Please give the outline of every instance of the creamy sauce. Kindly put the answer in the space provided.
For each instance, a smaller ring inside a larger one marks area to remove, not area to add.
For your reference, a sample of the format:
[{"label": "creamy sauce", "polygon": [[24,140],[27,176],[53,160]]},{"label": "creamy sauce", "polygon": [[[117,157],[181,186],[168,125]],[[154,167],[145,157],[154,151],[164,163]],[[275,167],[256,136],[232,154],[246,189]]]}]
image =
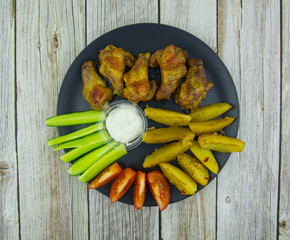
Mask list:
[{"label": "creamy sauce", "polygon": [[131,142],[137,138],[142,132],[143,128],[143,121],[140,115],[137,110],[133,107],[129,106],[121,106],[117,108],[112,110],[109,114],[106,121],[106,126],[108,131],[112,138],[122,143],[127,144]]}]

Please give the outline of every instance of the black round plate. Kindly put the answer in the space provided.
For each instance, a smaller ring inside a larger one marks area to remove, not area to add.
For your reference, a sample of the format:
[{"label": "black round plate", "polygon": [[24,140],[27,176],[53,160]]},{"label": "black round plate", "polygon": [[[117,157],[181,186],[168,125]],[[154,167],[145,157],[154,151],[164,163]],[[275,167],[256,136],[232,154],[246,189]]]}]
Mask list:
[{"label": "black round plate", "polygon": [[[206,76],[214,83],[214,87],[208,91],[206,98],[202,101],[202,106],[213,103],[224,102],[229,103],[234,107],[224,115],[238,118],[230,126],[224,129],[226,135],[232,137],[236,137],[238,129],[239,105],[237,94],[233,81],[227,69],[215,52],[199,39],[192,35],[184,31],[174,27],[158,24],[136,24],[119,28],[111,31],[101,36],[90,44],[79,54],[70,67],[65,77],[59,94],[57,114],[61,114],[89,110],[90,106],[83,97],[82,92],[82,88],[81,67],[84,61],[92,60],[99,61],[98,56],[100,50],[111,44],[122,48],[136,56],[140,53],[149,52],[152,54],[159,49],[163,49],[168,45],[173,44],[188,52],[188,57],[203,60]],[[135,170],[141,170],[147,172],[154,170],[161,170],[157,167],[147,169],[143,169],[142,165],[145,157],[157,148],[162,144],[148,144],[142,143],[136,148],[129,151],[127,155],[117,161],[123,168],[130,167]],[[152,100],[149,102],[140,102],[139,106],[143,109],[147,106],[182,111],[180,106],[175,104],[172,96],[169,100],[163,100],[159,102]],[[171,184],[171,203],[179,201],[187,197],[182,195],[180,191]],[[221,171],[231,154],[225,154],[214,152]],[[133,186],[129,190],[119,201],[133,205]],[[160,70],[149,68],[149,80],[155,79],[159,85],[160,79]],[[148,187],[144,206],[155,206],[157,205]],[[80,128],[80,126],[72,126],[70,127],[60,127],[59,130],[60,135],[66,134]],[[97,190],[109,197],[110,183]],[[161,125],[150,120],[148,122],[149,126],[161,127]],[[211,182],[216,176],[210,172],[210,180]],[[202,186],[198,185],[198,191],[202,189]],[[120,99],[116,95],[113,100]],[[173,164],[177,165],[176,161],[172,161]]]}]

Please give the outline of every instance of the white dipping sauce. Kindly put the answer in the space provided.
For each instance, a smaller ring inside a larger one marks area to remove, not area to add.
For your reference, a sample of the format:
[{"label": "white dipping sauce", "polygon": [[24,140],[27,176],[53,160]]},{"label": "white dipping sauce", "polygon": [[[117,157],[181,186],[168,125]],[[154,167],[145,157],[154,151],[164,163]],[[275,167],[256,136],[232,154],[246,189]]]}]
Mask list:
[{"label": "white dipping sauce", "polygon": [[137,110],[133,107],[129,106],[121,106],[114,109],[109,113],[109,114],[106,121],[106,126],[108,131],[112,138],[113,138],[117,141],[125,144],[129,143],[136,139],[142,132],[143,128],[143,121],[140,115]]}]

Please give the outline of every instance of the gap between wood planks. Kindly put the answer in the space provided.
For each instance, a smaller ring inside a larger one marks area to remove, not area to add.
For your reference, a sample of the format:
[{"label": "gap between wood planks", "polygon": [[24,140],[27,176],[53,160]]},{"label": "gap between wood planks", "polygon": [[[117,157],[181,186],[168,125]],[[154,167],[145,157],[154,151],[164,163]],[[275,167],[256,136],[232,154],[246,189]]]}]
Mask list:
[{"label": "gap between wood planks", "polygon": [[279,147],[279,151],[278,176],[278,186],[277,209],[277,220],[276,235],[276,239],[279,239],[280,229],[282,223],[280,223],[280,198],[280,186],[281,182],[280,178],[281,174],[281,168],[282,144],[282,139],[281,135],[282,131],[282,87],[282,70],[283,72],[282,64],[283,60],[282,51],[283,38],[282,40],[283,34],[283,20],[282,1],[284,0],[280,0],[280,130]]},{"label": "gap between wood planks", "polygon": [[17,192],[18,212],[18,221],[19,231],[18,229],[19,235],[19,239],[21,239],[21,226],[20,207],[20,193],[19,174],[19,170],[18,165],[19,167],[18,148],[18,135],[17,133],[18,131],[17,103],[17,74],[16,70],[17,66],[17,53],[16,49],[17,37],[17,23],[16,25],[17,19],[16,4],[16,0],[12,0],[12,12],[14,20],[14,72],[15,70],[14,77],[14,87],[15,91],[14,96],[14,104],[15,132],[15,146],[17,170],[17,180],[16,178],[17,186]]}]

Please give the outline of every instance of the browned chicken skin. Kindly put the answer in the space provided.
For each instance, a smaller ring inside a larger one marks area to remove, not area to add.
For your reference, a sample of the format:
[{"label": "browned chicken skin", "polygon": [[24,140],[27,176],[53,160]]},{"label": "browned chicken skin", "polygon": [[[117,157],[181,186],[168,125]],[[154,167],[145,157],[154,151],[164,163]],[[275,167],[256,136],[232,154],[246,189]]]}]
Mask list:
[{"label": "browned chicken skin", "polygon": [[195,109],[199,107],[202,101],[205,97],[207,92],[210,88],[214,86],[214,84],[208,80],[205,74],[203,66],[202,60],[196,60],[189,58],[188,61],[188,71],[185,82],[179,87],[175,95],[175,103],[179,104],[180,105],[186,109]]},{"label": "browned chicken skin", "polygon": [[155,68],[159,66],[160,66],[162,55],[164,50],[163,49],[159,49],[161,50],[158,50],[151,56],[149,64],[150,67]]},{"label": "browned chicken skin", "polygon": [[93,109],[98,110],[102,109],[103,105],[107,102],[111,100],[113,93],[112,94],[112,89],[108,87],[107,86],[106,82],[100,77],[96,71],[96,66],[97,62],[89,61],[83,63],[82,69],[83,89],[83,95],[85,99],[89,102],[92,108]]},{"label": "browned chicken skin", "polygon": [[150,82],[149,84],[148,75],[148,66],[150,55],[149,51],[148,53],[142,54],[144,53],[139,54],[138,58],[135,63],[131,70],[124,74],[123,78],[126,86],[123,91],[123,96],[129,100],[130,101],[134,102],[143,101],[147,101],[151,100],[154,96],[155,92],[157,88],[155,81]]},{"label": "browned chicken skin", "polygon": [[152,100],[155,94],[157,89],[157,85],[155,81],[151,81],[149,82],[150,86],[148,95],[141,101],[145,101],[144,102]]},{"label": "browned chicken skin", "polygon": [[99,70],[101,74],[107,78],[108,78],[112,85],[114,90],[114,94],[116,94],[121,95],[124,87],[123,76],[126,66],[132,68],[135,61],[135,59],[133,55],[121,48],[118,48],[112,45],[108,45],[105,49],[100,50],[100,52],[99,57],[101,65]]},{"label": "browned chicken skin", "polygon": [[170,96],[175,90],[186,75],[187,71],[185,64],[186,62],[187,52],[173,45],[169,45],[163,50],[159,50],[154,53],[150,59],[150,67],[156,67],[160,64],[161,74],[161,84],[159,87],[155,96],[156,100],[169,99]]}]

